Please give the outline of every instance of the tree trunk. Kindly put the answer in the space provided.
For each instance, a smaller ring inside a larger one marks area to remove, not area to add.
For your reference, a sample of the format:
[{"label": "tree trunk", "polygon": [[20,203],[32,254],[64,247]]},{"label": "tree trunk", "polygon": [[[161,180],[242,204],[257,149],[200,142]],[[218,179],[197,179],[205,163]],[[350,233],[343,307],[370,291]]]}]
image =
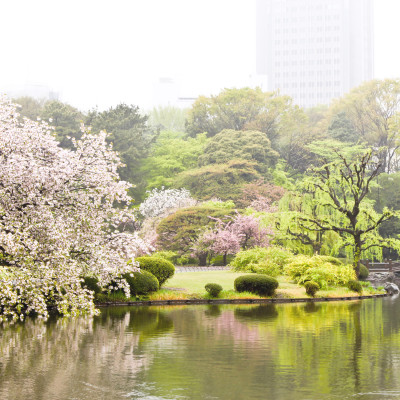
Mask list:
[{"label": "tree trunk", "polygon": [[227,262],[227,255],[228,254],[224,253],[223,258],[223,265],[226,266]]},{"label": "tree trunk", "polygon": [[206,252],[204,253],[202,253],[198,255],[199,262],[199,266],[207,266],[207,257],[208,253]]},{"label": "tree trunk", "polygon": [[361,250],[361,237],[358,235],[354,237],[355,242],[354,255],[354,267],[356,274],[358,280],[360,270],[360,266]]}]

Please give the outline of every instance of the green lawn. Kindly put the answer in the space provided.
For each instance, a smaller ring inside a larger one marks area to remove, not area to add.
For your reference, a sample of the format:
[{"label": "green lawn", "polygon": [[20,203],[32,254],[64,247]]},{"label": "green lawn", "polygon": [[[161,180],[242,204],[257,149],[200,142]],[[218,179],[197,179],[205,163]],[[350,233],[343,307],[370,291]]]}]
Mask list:
[{"label": "green lawn", "polygon": [[185,272],[179,273],[175,273],[175,275],[165,283],[164,287],[165,289],[174,288],[181,288],[190,293],[194,293],[205,294],[206,292],[204,287],[208,283],[219,283],[223,288],[223,290],[234,290],[233,281],[239,276],[244,274],[223,270],[213,271]]},{"label": "green lawn", "polygon": [[[239,293],[234,291],[234,280],[239,276],[245,274],[223,270],[209,270],[211,271],[187,272],[177,273],[170,279],[165,284],[160,290],[144,297],[151,300],[167,300],[190,299],[211,298],[204,288],[207,283],[218,283],[224,288],[219,297],[223,299],[252,298],[260,298],[257,295],[245,292]],[[298,285],[292,282],[288,276],[278,276],[279,286],[276,292],[277,298],[307,298],[304,286]],[[356,293],[351,291],[345,287],[333,287],[326,290],[317,291],[316,297],[341,297],[346,296],[359,297]],[[122,301],[126,300],[122,294],[103,297],[102,301]],[[375,290],[371,288],[364,288],[364,295],[381,293],[385,292]],[[130,298],[131,302],[137,300],[136,298]]]}]

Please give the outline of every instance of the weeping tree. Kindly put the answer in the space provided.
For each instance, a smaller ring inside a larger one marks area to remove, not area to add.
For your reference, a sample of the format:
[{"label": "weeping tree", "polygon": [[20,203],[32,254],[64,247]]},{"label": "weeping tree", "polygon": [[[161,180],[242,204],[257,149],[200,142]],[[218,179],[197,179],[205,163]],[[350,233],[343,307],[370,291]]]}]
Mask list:
[{"label": "weeping tree", "polygon": [[372,202],[366,198],[382,166],[377,156],[370,150],[360,156],[353,158],[335,150],[336,157],[334,161],[322,163],[321,167],[314,167],[309,170],[309,175],[304,183],[304,191],[320,201],[312,211],[306,210],[297,216],[296,220],[299,228],[308,234],[322,235],[329,232],[336,232],[340,238],[340,244],[346,248],[347,255],[353,258],[355,271],[358,275],[361,255],[373,248],[380,250],[385,247],[394,248],[400,248],[400,241],[393,238],[381,238],[377,228],[383,223],[397,216],[397,213],[386,208],[380,214],[374,211]]},{"label": "weeping tree", "polygon": [[313,255],[316,254],[338,256],[341,248],[341,239],[340,235],[332,231],[312,231],[303,225],[302,220],[305,215],[315,218],[328,214],[330,219],[335,219],[339,216],[336,211],[325,206],[326,202],[322,193],[308,193],[300,190],[286,193],[279,203],[279,211],[274,214],[276,230],[276,234],[275,241],[286,247],[291,249],[296,253]]}]

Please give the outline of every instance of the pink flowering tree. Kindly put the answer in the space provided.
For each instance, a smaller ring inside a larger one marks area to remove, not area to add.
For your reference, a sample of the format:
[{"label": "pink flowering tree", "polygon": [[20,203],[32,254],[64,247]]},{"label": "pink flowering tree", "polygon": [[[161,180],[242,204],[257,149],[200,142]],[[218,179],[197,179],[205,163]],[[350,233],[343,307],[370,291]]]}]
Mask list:
[{"label": "pink flowering tree", "polygon": [[225,222],[215,218],[216,222],[214,229],[205,231],[200,234],[194,248],[194,253],[198,256],[200,261],[205,258],[218,254],[223,256],[223,264],[226,265],[227,255],[234,255],[242,249],[258,246],[263,247],[268,247],[273,234],[272,229],[261,228],[259,219],[251,215],[245,215],[237,214],[231,221]]},{"label": "pink flowering tree", "polygon": [[121,164],[117,155],[106,142],[107,133],[92,134],[84,126],[82,140],[73,140],[74,151],[60,148],[49,125],[44,122],[35,122],[25,119],[21,122],[15,105],[5,98],[0,98],[0,320],[21,318],[33,312],[42,317],[47,317],[49,303],[56,307],[59,312],[65,315],[77,315],[83,312],[94,313],[93,293],[81,287],[81,277],[87,275],[96,276],[104,288],[114,280],[129,294],[129,287],[123,279],[117,279],[123,274],[136,268],[134,258],[139,249],[146,249],[146,244],[133,234],[116,229],[125,222],[134,218],[127,206],[132,202],[127,193],[130,184],[119,180],[117,169]]},{"label": "pink flowering tree", "polygon": [[243,215],[237,214],[233,221],[231,228],[234,233],[240,238],[240,245],[243,250],[248,248],[257,246],[262,247],[267,247],[270,245],[270,241],[273,235],[273,230],[269,228],[264,228],[260,227],[260,220],[252,215]]}]

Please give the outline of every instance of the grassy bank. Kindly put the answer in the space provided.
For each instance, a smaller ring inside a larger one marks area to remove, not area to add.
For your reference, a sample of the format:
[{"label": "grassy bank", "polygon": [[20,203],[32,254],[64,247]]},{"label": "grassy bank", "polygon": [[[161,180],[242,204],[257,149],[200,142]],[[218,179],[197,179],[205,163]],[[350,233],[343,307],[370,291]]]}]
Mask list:
[{"label": "grassy bank", "polygon": [[[187,272],[177,273],[170,279],[165,284],[159,291],[143,297],[133,297],[127,300],[123,294],[116,293],[109,296],[101,295],[97,302],[111,301],[112,302],[135,301],[144,299],[151,300],[174,300],[197,299],[207,299],[211,298],[204,288],[207,283],[217,283],[221,285],[223,289],[219,296],[220,299],[251,299],[260,298],[260,296],[247,292],[239,293],[234,290],[234,280],[243,273],[234,272],[223,270],[211,271]],[[279,286],[276,292],[275,298],[308,298],[304,287],[292,282],[288,276],[278,276]],[[318,291],[315,297],[326,298],[344,297],[349,296],[354,297],[358,297],[359,295],[345,287],[332,287],[325,290]],[[363,295],[381,294],[386,292],[370,288],[363,288]]]},{"label": "grassy bank", "polygon": [[[259,296],[248,293],[238,293],[234,291],[234,280],[244,273],[240,273],[219,270],[219,271],[184,272],[175,274],[165,285],[159,292],[155,293],[150,296],[150,300],[164,300],[194,298],[209,298],[204,286],[208,283],[218,283],[223,287],[223,291],[219,297],[222,298],[258,298]],[[290,278],[286,276],[278,276],[279,286],[275,295],[280,298],[308,298],[304,287],[292,282]],[[317,291],[316,297],[328,297],[359,296],[345,287],[332,287],[325,290]],[[384,293],[384,291],[379,291],[372,288],[363,288],[363,295],[377,294]]]}]

